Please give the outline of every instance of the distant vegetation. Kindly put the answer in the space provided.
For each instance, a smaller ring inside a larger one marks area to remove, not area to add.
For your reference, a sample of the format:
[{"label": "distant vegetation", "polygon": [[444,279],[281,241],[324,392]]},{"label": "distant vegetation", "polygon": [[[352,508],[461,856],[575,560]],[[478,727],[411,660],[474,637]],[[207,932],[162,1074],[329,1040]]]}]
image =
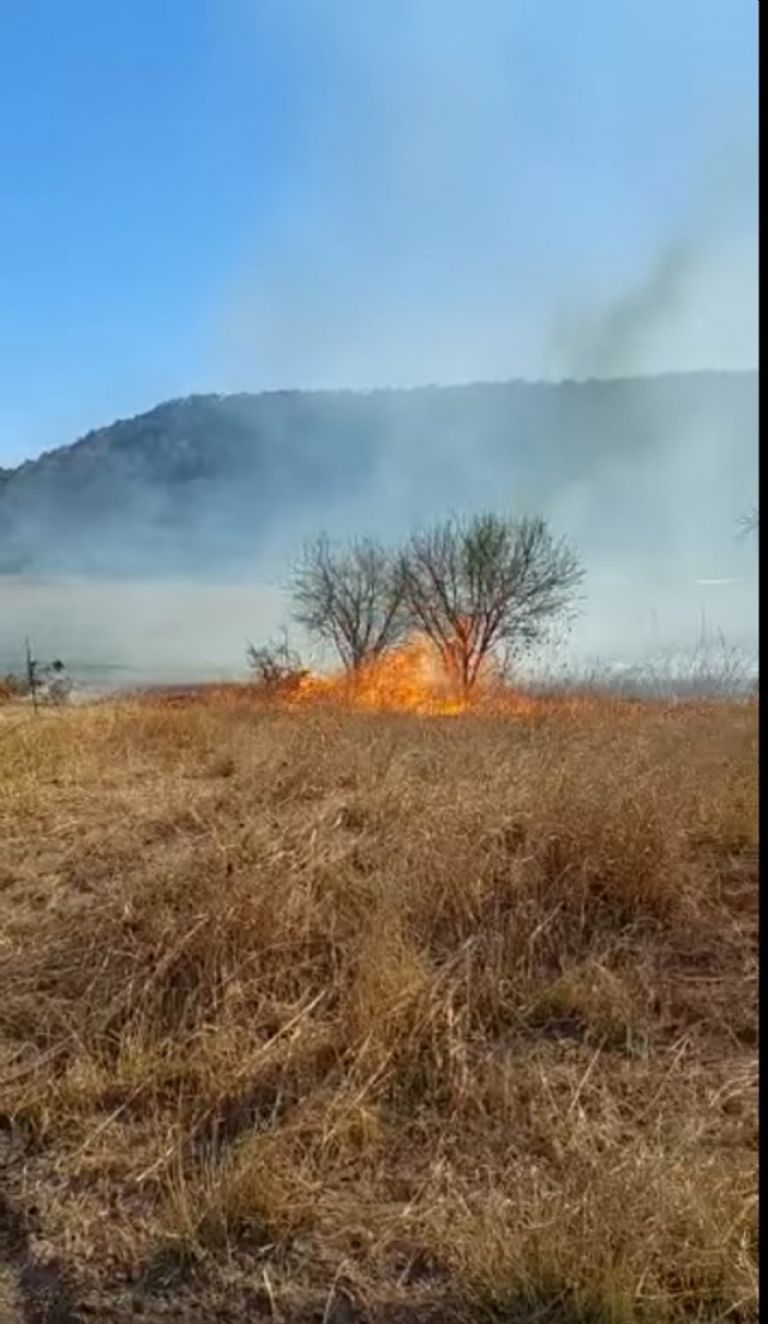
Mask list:
[{"label": "distant vegetation", "polygon": [[63,663],[59,658],[47,663],[42,663],[33,654],[27,641],[25,668],[23,674],[8,673],[5,677],[0,676],[0,703],[11,702],[21,699],[28,700],[36,707],[38,702],[57,705],[64,703],[69,699],[72,689],[72,682]]},{"label": "distant vegetation", "polygon": [[273,554],[280,558],[304,529],[318,527],[318,510],[335,535],[371,530],[378,536],[398,538],[449,510],[472,511],[501,503],[551,515],[553,503],[574,500],[574,514],[564,521],[580,543],[600,529],[596,553],[631,557],[656,555],[688,516],[687,537],[717,555],[710,493],[735,510],[724,518],[723,545],[727,545],[729,523],[757,487],[757,375],[705,373],[619,381],[481,385],[360,393],[273,392],[260,395],[198,396],[168,402],[143,415],[101,428],[78,441],[0,474],[0,574],[85,572],[102,575],[197,575],[250,574]]}]

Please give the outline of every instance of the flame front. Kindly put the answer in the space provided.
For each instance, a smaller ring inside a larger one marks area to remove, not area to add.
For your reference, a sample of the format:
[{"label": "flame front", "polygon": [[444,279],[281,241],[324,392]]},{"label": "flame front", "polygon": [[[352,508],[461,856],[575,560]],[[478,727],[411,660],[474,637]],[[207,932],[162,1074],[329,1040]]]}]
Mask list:
[{"label": "flame front", "polygon": [[400,647],[366,663],[355,673],[340,673],[328,676],[309,674],[302,676],[285,700],[292,705],[324,700],[339,703],[354,709],[412,713],[425,716],[458,716],[468,711],[492,707],[520,713],[532,707],[529,701],[491,681],[489,674],[479,680],[469,695],[463,694],[447,675],[445,666],[436,648],[426,638],[414,636]]}]

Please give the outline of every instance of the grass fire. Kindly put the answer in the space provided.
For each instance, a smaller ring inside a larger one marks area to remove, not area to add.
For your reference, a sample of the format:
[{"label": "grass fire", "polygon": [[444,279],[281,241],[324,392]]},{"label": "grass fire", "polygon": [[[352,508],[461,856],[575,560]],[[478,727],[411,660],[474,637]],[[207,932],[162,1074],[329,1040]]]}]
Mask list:
[{"label": "grass fire", "polygon": [[758,875],[759,871],[757,5],[469,0],[139,0],[123,3],[0,2],[2,124],[0,506],[0,1324],[758,1324]]},{"label": "grass fire", "polygon": [[584,575],[574,551],[563,541],[556,542],[543,519],[509,520],[488,512],[465,522],[454,518],[413,536],[404,548],[389,550],[369,538],[335,548],[324,535],[307,545],[290,578],[295,621],[334,650],[342,669],[331,676],[312,675],[286,641],[248,650],[251,665],[264,686],[292,703],[326,700],[356,708],[446,716],[484,709],[522,711],[527,705],[508,685],[510,664],[545,635],[553,621],[562,620]]},{"label": "grass fire", "polygon": [[442,669],[439,657],[428,639],[413,638],[392,651],[362,664],[352,675],[342,672],[329,676],[305,674],[300,676],[295,686],[288,690],[287,701],[300,704],[316,701],[341,703],[362,710],[410,712],[421,715],[453,716],[467,711],[468,697],[457,693]]},{"label": "grass fire", "polygon": [[294,620],[336,654],[336,667],[311,671],[284,638],[249,649],[252,682],[127,694],[75,706],[47,701],[38,686],[31,706],[10,686],[0,711],[0,980],[0,1113],[6,1175],[0,1206],[0,1306],[37,1320],[200,1318],[402,1324],[553,1320],[554,1324],[647,1324],[755,1320],[757,702],[746,697],[670,704],[597,693],[536,693],[519,685],[517,662],[571,606],[582,573],[574,553],[538,520],[506,521],[492,515],[444,523],[392,551],[367,540],[336,547],[323,537],[308,545],[292,572]]},{"label": "grass fire", "polygon": [[315,674],[301,670],[278,681],[273,691],[285,704],[296,706],[317,703],[335,704],[362,711],[400,712],[426,716],[452,717],[471,712],[521,713],[534,711],[535,701],[515,692],[490,666],[470,693],[464,692],[452,673],[446,670],[439,652],[428,638],[415,635],[389,651],[363,663],[352,673],[342,670],[327,675]]}]

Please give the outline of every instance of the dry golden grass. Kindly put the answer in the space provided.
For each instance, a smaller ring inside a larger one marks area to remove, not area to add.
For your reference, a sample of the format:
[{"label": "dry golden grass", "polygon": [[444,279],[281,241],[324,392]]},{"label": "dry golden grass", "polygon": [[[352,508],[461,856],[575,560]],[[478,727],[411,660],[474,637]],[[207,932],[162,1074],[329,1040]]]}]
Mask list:
[{"label": "dry golden grass", "polygon": [[6,1157],[6,1192],[0,1200],[0,1303],[18,1292],[29,1317],[43,1319],[44,1274],[62,1320],[150,1318],[174,1306],[182,1319],[559,1321],[563,1324],[755,1320],[757,708],[748,705],[554,705],[534,718],[435,720],[326,710],[285,712],[222,694],[198,704],[129,703],[9,715],[0,724],[0,1142]]}]

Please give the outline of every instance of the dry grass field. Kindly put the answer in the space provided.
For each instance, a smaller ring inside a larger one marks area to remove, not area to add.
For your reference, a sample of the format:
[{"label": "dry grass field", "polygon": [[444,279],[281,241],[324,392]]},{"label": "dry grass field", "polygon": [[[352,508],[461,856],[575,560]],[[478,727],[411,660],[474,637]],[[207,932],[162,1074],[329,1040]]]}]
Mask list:
[{"label": "dry grass field", "polygon": [[756,1140],[757,706],[737,703],[530,705],[518,715],[434,718],[315,705],[289,710],[222,693],[198,702],[129,701],[34,713],[8,703],[0,712],[0,1321],[252,1320],[406,1324],[443,1321],[596,1324],[756,1320]]}]

